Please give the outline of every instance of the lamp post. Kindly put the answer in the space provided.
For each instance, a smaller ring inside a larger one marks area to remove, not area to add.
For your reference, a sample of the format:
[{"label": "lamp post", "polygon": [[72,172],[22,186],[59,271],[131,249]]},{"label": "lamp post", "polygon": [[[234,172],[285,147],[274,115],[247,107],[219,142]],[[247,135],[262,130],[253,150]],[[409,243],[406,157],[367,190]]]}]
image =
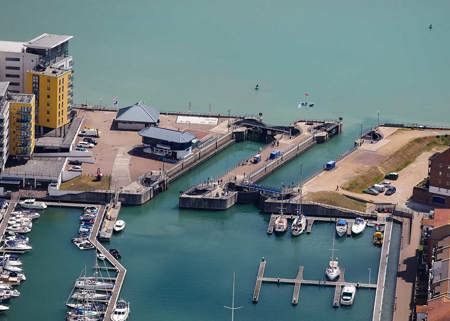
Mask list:
[{"label": "lamp post", "polygon": [[371,282],[371,269],[369,266],[368,270],[369,276],[369,285]]}]

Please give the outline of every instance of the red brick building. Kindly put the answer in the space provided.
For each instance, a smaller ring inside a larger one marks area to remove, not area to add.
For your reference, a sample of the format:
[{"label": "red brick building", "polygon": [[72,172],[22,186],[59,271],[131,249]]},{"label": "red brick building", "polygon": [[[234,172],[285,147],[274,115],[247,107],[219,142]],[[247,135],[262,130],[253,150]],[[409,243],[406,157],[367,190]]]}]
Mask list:
[{"label": "red brick building", "polygon": [[437,153],[430,157],[429,162],[429,175],[427,180],[413,189],[413,200],[417,202],[435,206],[436,207],[446,207],[450,208],[450,148],[440,153]]}]

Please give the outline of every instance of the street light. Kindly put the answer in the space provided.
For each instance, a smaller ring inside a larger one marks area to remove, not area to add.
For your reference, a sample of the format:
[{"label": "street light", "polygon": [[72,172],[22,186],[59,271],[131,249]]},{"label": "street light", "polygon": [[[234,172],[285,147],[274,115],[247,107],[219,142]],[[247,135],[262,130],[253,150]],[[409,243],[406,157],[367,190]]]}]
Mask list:
[{"label": "street light", "polygon": [[368,270],[369,276],[369,285],[371,282],[371,269],[369,266]]}]

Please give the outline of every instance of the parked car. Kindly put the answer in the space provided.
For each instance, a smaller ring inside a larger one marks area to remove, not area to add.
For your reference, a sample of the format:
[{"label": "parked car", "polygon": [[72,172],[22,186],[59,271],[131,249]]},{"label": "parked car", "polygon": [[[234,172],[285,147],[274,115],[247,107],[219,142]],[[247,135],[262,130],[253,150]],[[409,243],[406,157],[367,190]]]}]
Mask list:
[{"label": "parked car", "polygon": [[82,165],[82,162],[79,160],[69,160],[68,163],[70,165],[78,165],[78,166]]},{"label": "parked car", "polygon": [[376,190],[372,188],[368,188],[364,190],[363,189],[363,193],[364,193],[376,196],[379,195],[379,192]]},{"label": "parked car", "polygon": [[385,177],[385,179],[392,180],[397,180],[399,176],[399,174],[395,172],[390,172],[392,173],[388,173]]},{"label": "parked car", "polygon": [[380,193],[384,192],[385,190],[385,186],[381,184],[375,184],[370,188],[374,189]]},{"label": "parked car", "polygon": [[83,141],[89,143],[96,145],[97,145],[97,140],[91,137],[85,137],[84,136]]},{"label": "parked car", "polygon": [[86,148],[77,146],[75,150],[77,151],[86,152],[87,152],[87,149]]},{"label": "parked car", "polygon": [[77,165],[74,165],[70,167],[69,170],[70,171],[82,172],[82,167]]},{"label": "parked car", "polygon": [[394,194],[396,191],[396,187],[394,186],[389,186],[386,190],[385,195],[389,196]]},{"label": "parked car", "polygon": [[95,145],[94,144],[82,141],[78,143],[77,146],[78,147],[93,148]]}]

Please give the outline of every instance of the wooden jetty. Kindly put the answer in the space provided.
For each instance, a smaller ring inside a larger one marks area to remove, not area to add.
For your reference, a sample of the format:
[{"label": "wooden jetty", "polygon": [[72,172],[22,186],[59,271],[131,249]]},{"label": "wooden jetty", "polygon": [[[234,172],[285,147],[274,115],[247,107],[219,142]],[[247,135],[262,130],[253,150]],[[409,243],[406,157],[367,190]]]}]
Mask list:
[{"label": "wooden jetty", "polygon": [[[338,307],[340,306],[340,302],[341,294],[343,286],[341,285],[336,285],[333,300],[333,307]],[[338,280],[341,282],[345,282],[345,270],[344,268],[340,268],[341,272]]]},{"label": "wooden jetty", "polygon": [[8,206],[4,212],[3,215],[0,225],[0,235],[2,239],[4,235],[7,227],[8,226],[8,222],[11,214],[14,210],[16,206],[19,201],[19,197],[14,194],[9,202]]},{"label": "wooden jetty", "polygon": [[[334,223],[339,219],[336,217],[326,217],[310,216],[306,216],[306,233],[311,233],[313,225],[316,221],[321,222],[327,222]],[[275,221],[280,214],[271,214],[267,230],[267,234],[273,234]],[[348,237],[352,235],[352,227],[355,219],[346,219],[347,223],[348,223],[346,232]],[[288,220],[294,220],[297,215],[283,214]],[[386,223],[383,221],[377,221],[376,224],[384,225]]]},{"label": "wooden jetty", "polygon": [[342,276],[337,281],[321,280],[309,280],[303,278],[304,266],[299,266],[297,274],[295,278],[268,277],[264,277],[264,273],[267,261],[262,259],[259,266],[252,300],[254,303],[258,303],[262,285],[262,283],[291,284],[294,285],[292,300],[292,304],[298,304],[301,285],[324,286],[330,286],[335,287],[333,302],[333,306],[338,307],[339,305],[342,288],[348,285],[353,285],[359,288],[377,289],[377,284],[368,283],[350,282],[344,280],[344,271],[342,268]]}]

